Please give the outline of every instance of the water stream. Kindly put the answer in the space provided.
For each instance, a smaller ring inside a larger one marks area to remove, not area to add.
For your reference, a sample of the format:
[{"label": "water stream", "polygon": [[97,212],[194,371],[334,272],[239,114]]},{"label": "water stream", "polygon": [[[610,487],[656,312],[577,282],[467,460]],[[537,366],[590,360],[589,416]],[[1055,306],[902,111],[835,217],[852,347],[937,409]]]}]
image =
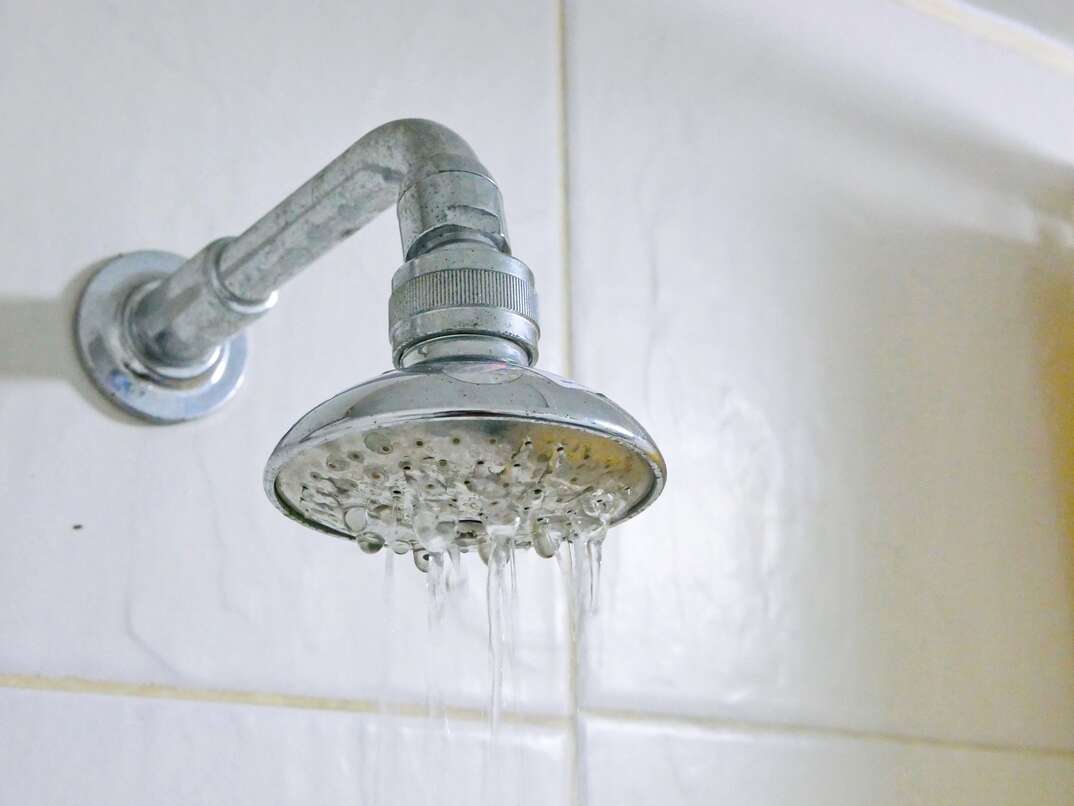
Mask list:
[{"label": "water stream", "polygon": [[[487,707],[489,740],[482,779],[483,801],[489,806],[519,799],[520,775],[502,768],[509,754],[503,728],[504,714],[517,708],[517,655],[519,647],[518,560],[527,549],[558,562],[567,591],[570,637],[579,657],[584,659],[585,621],[599,607],[602,549],[609,525],[628,505],[633,495],[630,459],[598,453],[585,443],[555,432],[542,439],[525,435],[517,441],[489,437],[479,447],[448,432],[426,432],[412,440],[394,440],[383,434],[364,440],[365,454],[355,445],[326,459],[325,467],[348,476],[334,476],[312,469],[302,495],[327,518],[338,505],[342,522],[364,552],[386,554],[384,586],[385,632],[381,654],[383,676],[377,735],[370,759],[381,774],[375,778],[373,803],[388,803],[397,750],[396,726],[389,726],[391,667],[396,629],[395,574],[400,555],[409,553],[426,578],[427,638],[425,647],[426,713],[435,730],[429,731],[421,753],[427,763],[420,783],[431,806],[448,787],[446,759],[452,749],[446,699],[454,673],[445,623],[467,585],[464,554],[477,553],[485,563],[489,684]],[[386,488],[390,499],[376,500]],[[524,762],[519,743],[517,764]]]},{"label": "water stream", "polygon": [[384,575],[382,591],[382,600],[384,627],[380,640],[380,694],[377,700],[377,719],[374,728],[371,763],[364,766],[365,774],[362,781],[372,781],[372,797],[366,797],[367,802],[378,804],[388,803],[393,782],[391,759],[396,758],[396,733],[388,723],[393,710],[391,705],[393,698],[391,688],[396,628],[395,577],[395,554],[389,551],[384,556]]}]

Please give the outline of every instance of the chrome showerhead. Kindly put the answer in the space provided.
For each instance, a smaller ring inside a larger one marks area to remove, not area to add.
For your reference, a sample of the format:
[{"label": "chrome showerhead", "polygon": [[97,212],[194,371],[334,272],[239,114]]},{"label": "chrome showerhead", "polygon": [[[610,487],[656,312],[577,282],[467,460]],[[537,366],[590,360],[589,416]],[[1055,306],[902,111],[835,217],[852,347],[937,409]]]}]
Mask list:
[{"label": "chrome showerhead", "polygon": [[407,369],[392,371],[351,389],[312,409],[285,435],[266,464],[265,491],[283,513],[309,527],[354,540],[370,553],[386,546],[398,552],[424,552],[484,550],[499,536],[510,538],[515,547],[532,547],[543,556],[552,556],[563,540],[601,539],[606,528],[639,513],[661,493],[666,473],[664,461],[651,438],[633,418],[604,396],[552,375],[506,361],[457,359],[429,361]]},{"label": "chrome showerhead", "polygon": [[357,541],[366,550],[414,551],[420,568],[431,552],[479,550],[485,558],[493,546],[533,546],[541,556],[552,556],[563,541],[583,540],[598,547],[608,527],[638,513],[661,493],[666,475],[665,463],[651,438],[635,420],[604,396],[535,369],[540,334],[535,277],[511,252],[499,188],[466,143],[453,132],[428,120],[398,120],[374,129],[239,236],[214,240],[188,260],[161,252],[136,252],[108,261],[87,284],[76,316],[76,337],[83,365],[102,392],[123,409],[154,423],[173,423],[208,415],[231,398],[243,379],[247,354],[244,328],[272,308],[280,285],[395,201],[405,262],[394,275],[389,310],[389,335],[396,369],[315,407],[286,434],[271,456],[265,472],[265,492],[282,512],[306,526]]}]

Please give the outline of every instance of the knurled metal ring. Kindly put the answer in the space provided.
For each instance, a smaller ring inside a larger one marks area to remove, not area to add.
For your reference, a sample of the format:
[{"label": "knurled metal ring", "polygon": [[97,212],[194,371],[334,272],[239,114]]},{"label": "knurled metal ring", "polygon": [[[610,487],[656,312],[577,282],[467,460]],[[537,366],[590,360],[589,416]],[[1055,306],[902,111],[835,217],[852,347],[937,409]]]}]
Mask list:
[{"label": "knurled metal ring", "polygon": [[537,294],[532,273],[523,263],[490,247],[477,245],[452,245],[435,250],[405,263],[394,275],[389,306],[389,328],[394,357],[397,363],[406,350],[420,342],[447,335],[464,334],[492,335],[513,340],[525,349],[533,364],[536,360],[539,335]]}]

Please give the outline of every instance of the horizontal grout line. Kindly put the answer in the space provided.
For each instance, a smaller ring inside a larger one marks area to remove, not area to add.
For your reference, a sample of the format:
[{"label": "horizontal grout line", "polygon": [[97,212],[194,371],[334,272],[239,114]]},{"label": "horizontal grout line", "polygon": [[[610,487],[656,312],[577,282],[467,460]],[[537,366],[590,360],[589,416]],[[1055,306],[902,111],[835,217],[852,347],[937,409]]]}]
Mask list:
[{"label": "horizontal grout line", "polygon": [[[424,706],[412,703],[389,702],[383,706],[374,701],[346,698],[333,698],[219,689],[198,689],[156,684],[103,681],[70,676],[58,677],[31,675],[0,675],[0,688],[152,699],[327,711],[410,718],[426,718],[429,714]],[[627,723],[699,728],[712,731],[817,736],[961,750],[1028,754],[1043,757],[1074,758],[1074,749],[1012,744],[974,740],[954,740],[886,732],[807,724],[736,720],[717,717],[699,717],[680,714],[595,707],[578,709],[579,715]],[[510,724],[570,730],[572,717],[512,711],[503,713],[503,722]],[[447,718],[464,722],[487,722],[487,712],[480,709],[449,707],[444,710]]]},{"label": "horizontal grout line", "polygon": [[951,25],[964,32],[1063,73],[1074,74],[1074,50],[1023,23],[1007,19],[995,13],[970,7],[960,0],[895,0],[901,5]]},{"label": "horizontal grout line", "polygon": [[[396,717],[423,718],[428,716],[427,707],[418,704],[392,701],[382,705],[374,701],[346,698],[332,698],[274,693],[216,689],[198,689],[147,683],[130,683],[94,680],[76,677],[51,677],[31,675],[0,675],[0,688],[169,700],[342,712]],[[545,727],[566,727],[570,718],[522,712],[504,711],[502,718],[505,723]],[[480,709],[448,707],[444,709],[446,718],[466,722],[485,722],[488,718],[487,712]]]},{"label": "horizontal grout line", "polygon": [[884,742],[943,749],[1024,754],[1045,757],[1074,758],[1074,749],[971,740],[960,740],[902,734],[891,732],[807,724],[736,720],[717,717],[703,717],[655,712],[641,712],[624,709],[598,708],[586,708],[579,711],[585,715],[611,721],[677,727],[694,727],[712,731],[812,736],[876,742]]}]

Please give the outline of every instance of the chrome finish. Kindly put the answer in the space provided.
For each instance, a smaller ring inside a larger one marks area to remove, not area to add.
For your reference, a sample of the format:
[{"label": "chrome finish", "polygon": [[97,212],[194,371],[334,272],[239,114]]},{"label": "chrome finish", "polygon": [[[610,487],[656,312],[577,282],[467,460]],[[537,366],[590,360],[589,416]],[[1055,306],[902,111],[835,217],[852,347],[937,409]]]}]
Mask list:
[{"label": "chrome finish", "polygon": [[584,543],[587,555],[598,555],[608,527],[639,513],[661,493],[667,470],[659,450],[639,423],[604,396],[532,367],[539,354],[538,300],[532,271],[511,255],[499,189],[467,145],[450,130],[429,121],[403,119],[373,130],[237,238],[216,239],[188,260],[164,252],[137,252],[111,260],[89,281],[78,307],[76,328],[79,351],[88,374],[108,397],[126,410],[156,423],[178,422],[207,414],[223,404],[241,384],[246,358],[244,328],[274,306],[277,287],[396,200],[405,263],[393,276],[388,319],[394,369],[315,407],[284,436],[269,459],[264,476],[265,491],[277,509],[304,525],[356,541],[364,551],[411,552],[419,569],[429,568],[430,552],[477,550],[487,561],[494,544],[533,548],[542,557],[554,556],[564,541]]},{"label": "chrome finish", "polygon": [[532,272],[518,260],[484,245],[453,244],[413,258],[394,274],[389,309],[389,328],[395,365],[401,367],[403,354],[422,342],[448,335],[465,334],[491,336],[514,342],[525,351],[527,365],[533,365],[537,361],[539,333],[537,296]]},{"label": "chrome finish", "polygon": [[153,364],[164,369],[202,363],[220,344],[267,311],[274,305],[278,295],[274,292],[265,299],[257,301],[243,300],[233,295],[219,278],[219,256],[232,239],[220,239],[209,244],[166,279],[147,292],[134,307],[131,323],[133,338]]},{"label": "chrome finish", "polygon": [[[612,518],[610,526],[634,516],[655,500],[665,485],[666,465],[653,440],[636,420],[607,398],[557,376],[509,362],[434,361],[409,369],[391,371],[344,392],[314,408],[291,428],[274,450],[265,468],[264,491],[282,513],[306,526],[350,539],[362,539],[367,522],[364,513],[357,523],[348,522],[348,513],[395,509],[404,528],[424,499],[451,497],[459,524],[495,524],[495,512],[468,512],[467,490],[485,467],[506,501],[529,493],[536,483],[552,487],[548,462],[557,446],[566,446],[562,485],[574,482],[577,489],[557,502],[542,500],[532,513],[543,518],[567,509],[580,492],[592,488],[593,478],[574,479],[577,474],[596,473],[604,484],[620,484],[627,492],[626,507]],[[540,475],[518,478],[510,462],[528,443],[539,461]],[[533,524],[522,523],[515,545],[525,547],[533,541]],[[413,548],[419,547],[405,530],[396,539]],[[458,543],[466,551],[480,541]],[[540,455],[542,444],[552,445],[545,456]]]},{"label": "chrome finish", "polygon": [[406,189],[399,198],[397,207],[404,254],[408,260],[431,250],[441,243],[471,239],[486,243],[499,251],[510,253],[500,192],[493,180],[484,174],[457,170],[447,170],[425,176]]},{"label": "chrome finish", "polygon": [[[79,332],[123,331],[124,353],[94,365],[95,355],[84,357],[90,374],[107,396],[117,398],[107,379],[114,366],[142,366],[147,372],[137,381],[143,397],[152,397],[145,388],[160,378],[176,379],[198,378],[221,360],[225,344],[274,305],[279,286],[396,201],[406,258],[420,261],[448,249],[463,248],[472,267],[447,262],[440,276],[419,281],[400,292],[404,297],[414,291],[417,306],[409,310],[392,343],[397,363],[423,341],[462,334],[507,339],[522,345],[529,362],[536,360],[538,332],[532,274],[510,257],[500,191],[467,144],[451,130],[427,120],[393,121],[370,132],[238,237],[215,240],[150,288],[128,289],[136,301],[125,321],[82,320],[120,313],[109,306],[79,308]],[[169,410],[148,412],[125,403],[128,410],[159,423],[196,417],[213,410],[192,398],[173,419]],[[525,309],[519,311],[512,295],[502,310],[488,289],[513,283],[524,272]],[[472,275],[459,270],[469,268],[484,272],[468,297]],[[434,285],[449,295],[443,299],[427,294]],[[517,354],[517,348],[507,344],[499,354]]]},{"label": "chrome finish", "polygon": [[241,385],[247,357],[245,334],[235,335],[200,358],[181,366],[163,365],[147,355],[134,337],[131,322],[134,311],[143,297],[184,263],[181,256],[159,251],[139,251],[120,256],[106,263],[93,277],[83,291],[78,308],[76,340],[80,357],[87,372],[106,396],[118,406],[130,413],[152,422],[169,423],[193,419],[215,410],[228,400]]},{"label": "chrome finish", "polygon": [[429,173],[446,170],[451,166],[488,175],[464,140],[447,128],[431,121],[411,119],[390,122],[372,130],[227,246],[220,257],[220,276],[223,283],[238,299],[261,300],[339,242],[349,237],[397,200],[402,190]]},{"label": "chrome finish", "polygon": [[398,361],[399,369],[412,367],[424,362],[448,359],[495,360],[516,364],[527,365],[529,357],[525,350],[516,343],[503,338],[464,334],[440,337],[423,341],[403,353]]}]

